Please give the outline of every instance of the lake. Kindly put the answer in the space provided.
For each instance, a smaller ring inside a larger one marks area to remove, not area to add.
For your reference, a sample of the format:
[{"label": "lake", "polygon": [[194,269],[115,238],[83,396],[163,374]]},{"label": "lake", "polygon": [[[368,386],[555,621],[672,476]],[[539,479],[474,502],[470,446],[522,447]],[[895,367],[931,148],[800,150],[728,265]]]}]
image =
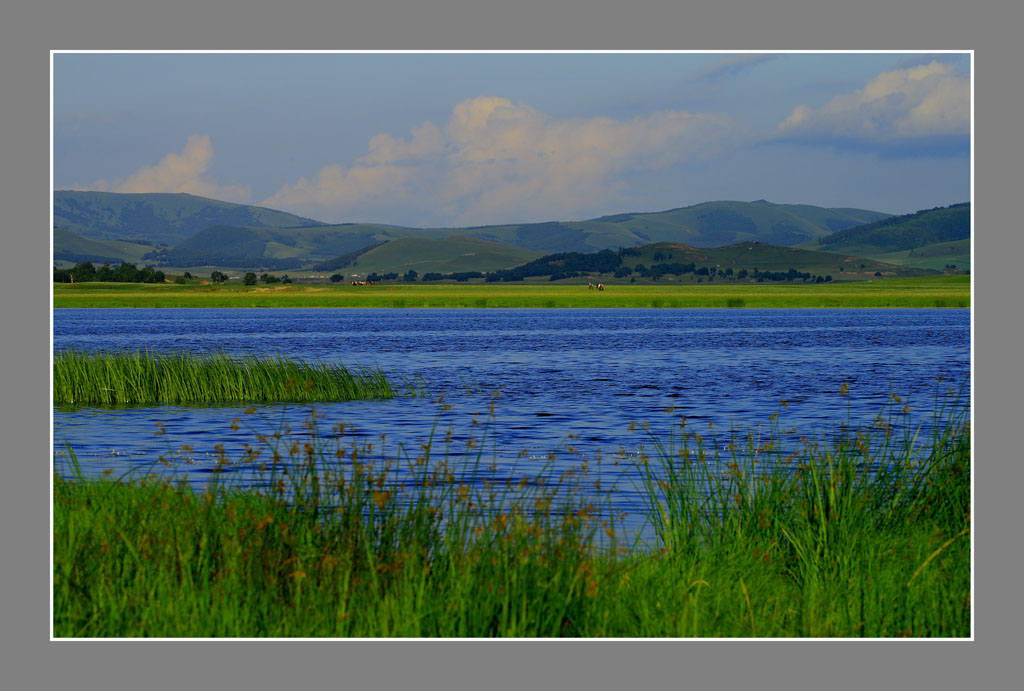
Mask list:
[{"label": "lake", "polygon": [[[452,449],[463,449],[471,435],[483,443],[484,460],[503,469],[531,470],[554,452],[557,464],[600,458],[608,465],[617,453],[631,457],[652,444],[648,429],[664,439],[684,415],[691,430],[723,437],[731,427],[748,430],[769,426],[778,412],[783,426],[809,436],[823,433],[847,419],[854,426],[869,425],[896,394],[924,421],[938,394],[963,389],[966,402],[970,376],[970,309],[827,310],[487,309],[232,309],[55,309],[53,347],[90,350],[223,351],[230,353],[280,354],[300,359],[339,361],[349,368],[380,367],[390,376],[425,383],[432,395],[318,405],[323,429],[344,422],[346,435],[392,454],[400,443],[414,450],[436,423],[442,437],[451,427]],[[243,445],[288,423],[295,429],[310,412],[309,406],[258,406],[256,415],[242,416],[247,405],[54,409],[54,453],[70,445],[88,472],[123,471],[150,463],[159,456],[182,458],[181,446],[188,444],[196,464],[178,467],[202,484],[221,443],[230,457],[240,457]],[[486,422],[493,403],[495,421],[486,440],[481,437]],[[627,490],[620,501],[629,509],[635,497]],[[443,409],[436,399],[442,394],[450,409]],[[232,420],[242,418],[242,426],[232,430]]]}]

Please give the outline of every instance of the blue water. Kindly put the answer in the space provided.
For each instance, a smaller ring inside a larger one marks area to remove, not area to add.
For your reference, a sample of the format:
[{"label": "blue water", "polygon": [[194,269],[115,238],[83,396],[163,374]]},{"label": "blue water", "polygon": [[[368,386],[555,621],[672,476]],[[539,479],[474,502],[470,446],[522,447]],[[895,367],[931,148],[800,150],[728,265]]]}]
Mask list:
[{"label": "blue water", "polygon": [[[644,423],[657,435],[667,435],[684,415],[690,428],[707,435],[771,425],[771,416],[781,412],[782,425],[805,434],[823,432],[847,419],[853,426],[870,424],[896,393],[918,413],[930,411],[938,394],[968,386],[970,373],[970,310],[755,310],[297,309],[235,309],[54,309],[54,347],[103,350],[210,351],[285,355],[306,360],[340,361],[349,368],[368,366],[427,384],[432,396],[318,405],[322,429],[345,422],[345,434],[392,455],[400,443],[415,449],[437,423],[439,437],[451,431],[451,449],[463,449],[471,436],[487,462],[529,470],[555,452],[557,464],[634,454],[652,442]],[[138,469],[159,457],[195,460],[179,469],[200,478],[212,465],[218,443],[234,458],[244,445],[288,422],[297,430],[310,411],[308,406],[259,406],[255,415],[242,415],[246,405],[54,409],[54,448],[58,455],[67,443],[89,471]],[[493,405],[494,426],[485,424]],[[442,393],[450,411],[436,402]],[[838,393],[847,383],[849,396]]]}]

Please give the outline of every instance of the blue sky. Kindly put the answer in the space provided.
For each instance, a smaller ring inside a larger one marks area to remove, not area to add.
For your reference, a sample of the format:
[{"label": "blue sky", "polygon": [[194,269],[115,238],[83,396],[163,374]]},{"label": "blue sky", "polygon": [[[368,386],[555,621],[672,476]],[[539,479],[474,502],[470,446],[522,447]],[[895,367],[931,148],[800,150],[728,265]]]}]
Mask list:
[{"label": "blue sky", "polygon": [[962,53],[778,54],[738,53],[574,54],[92,54],[58,53],[53,56],[53,156],[55,189],[86,189],[123,192],[183,192],[280,209],[329,222],[371,221],[412,226],[445,226],[584,219],[615,212],[661,210],[721,199],[799,203],[903,213],[970,200],[970,56]]}]

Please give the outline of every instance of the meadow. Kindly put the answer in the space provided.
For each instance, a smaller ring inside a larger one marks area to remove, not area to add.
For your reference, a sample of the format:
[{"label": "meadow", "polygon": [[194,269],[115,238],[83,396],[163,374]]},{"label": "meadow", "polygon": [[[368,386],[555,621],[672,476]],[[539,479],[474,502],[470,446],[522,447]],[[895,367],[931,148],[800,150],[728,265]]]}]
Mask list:
[{"label": "meadow", "polygon": [[[479,446],[455,450],[440,432],[418,447],[385,455],[344,435],[344,428],[320,429],[321,417],[313,407],[303,428],[261,438],[239,458],[222,457],[204,490],[193,488],[163,456],[147,470],[125,477],[87,477],[70,448],[53,480],[53,630],[56,637],[962,637],[971,636],[971,478],[969,413],[953,399],[937,401],[925,439],[893,426],[902,404],[895,396],[873,425],[855,431],[844,425],[820,438],[788,442],[780,424],[763,434],[735,430],[715,443],[680,418],[672,435],[651,437],[651,452],[633,460],[638,488],[646,498],[647,537],[622,535],[595,468],[584,460],[555,474],[552,463],[529,472],[496,474]],[[241,485],[230,479],[248,471],[256,471],[262,480]]]},{"label": "meadow", "polygon": [[604,291],[590,290],[586,285],[543,282],[534,283],[382,284],[371,286],[304,284],[245,286],[237,283],[196,285],[92,283],[53,284],[53,306],[57,308],[128,307],[261,307],[454,308],[902,308],[971,307],[971,276],[958,275],[819,284],[717,283],[693,285],[606,283]]}]

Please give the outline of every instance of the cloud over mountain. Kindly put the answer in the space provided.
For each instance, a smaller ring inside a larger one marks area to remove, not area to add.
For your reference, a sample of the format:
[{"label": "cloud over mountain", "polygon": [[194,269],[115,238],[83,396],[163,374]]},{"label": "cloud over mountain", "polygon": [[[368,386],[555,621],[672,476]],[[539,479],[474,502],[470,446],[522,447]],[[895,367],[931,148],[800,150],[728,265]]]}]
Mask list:
[{"label": "cloud over mountain", "polygon": [[956,74],[954,65],[933,61],[929,64],[894,70],[880,74],[859,90],[837,96],[819,109],[800,104],[778,127],[777,139],[804,143],[873,149],[883,153],[890,148],[895,151],[912,148],[915,141],[923,148],[954,146],[964,148],[969,144],[970,124],[970,78]]},{"label": "cloud over mountain", "polygon": [[71,186],[75,189],[87,191],[105,191],[125,193],[184,193],[236,202],[249,202],[251,195],[248,187],[233,185],[223,186],[204,176],[213,158],[213,149],[209,136],[190,135],[182,153],[168,153],[158,164],[141,168],[126,178],[112,181],[98,180],[88,185]]},{"label": "cloud over mountain", "polygon": [[364,205],[395,199],[422,204],[440,204],[450,218],[459,223],[489,222],[505,216],[565,217],[588,207],[597,199],[613,197],[623,191],[623,178],[634,172],[656,171],[679,163],[697,161],[727,145],[728,137],[737,128],[728,117],[714,114],[694,114],[683,111],[663,111],[622,121],[606,117],[555,119],[529,106],[496,96],[480,96],[456,104],[443,130],[428,121],[413,129],[408,140],[381,133],[369,140],[369,153],[347,166],[331,163],[314,176],[284,186],[261,203],[276,208],[308,210],[310,203],[321,207],[321,215],[340,215]]}]

